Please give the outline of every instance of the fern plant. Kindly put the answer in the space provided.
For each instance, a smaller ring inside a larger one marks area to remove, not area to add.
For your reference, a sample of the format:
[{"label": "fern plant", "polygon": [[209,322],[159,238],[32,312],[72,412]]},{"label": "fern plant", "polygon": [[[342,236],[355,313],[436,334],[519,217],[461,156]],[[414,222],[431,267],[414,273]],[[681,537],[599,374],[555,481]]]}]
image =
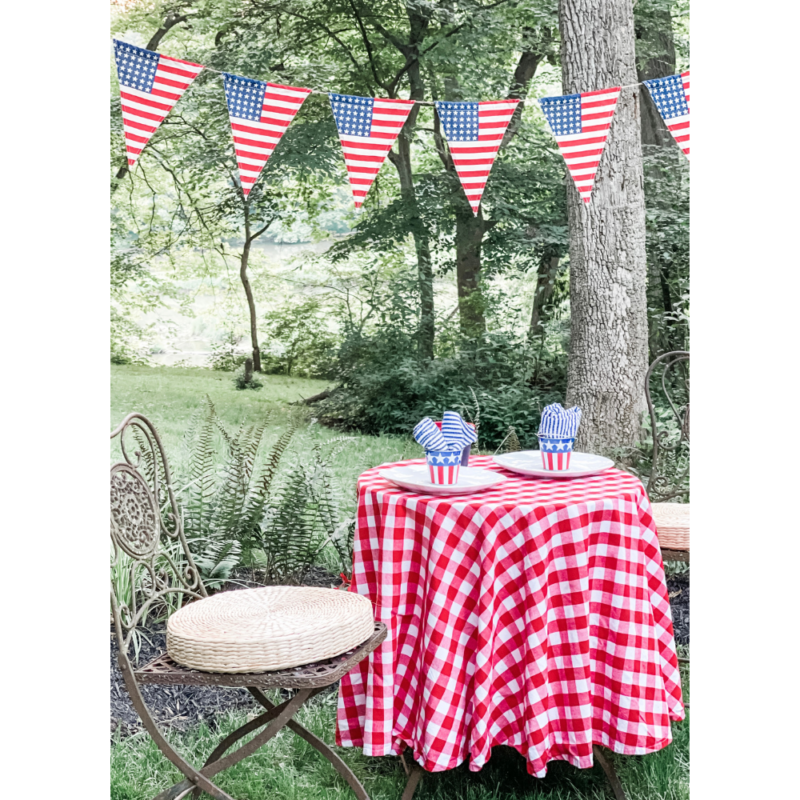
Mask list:
[{"label": "fern plant", "polygon": [[264,567],[268,580],[283,583],[299,583],[327,545],[333,545],[343,562],[346,556],[349,519],[342,522],[340,507],[333,485],[329,464],[336,452],[329,452],[326,458],[322,444],[316,443],[312,446],[310,463],[295,462],[286,479],[278,489],[265,514],[258,533],[260,549],[264,557]]},{"label": "fern plant", "polygon": [[[183,477],[182,500],[185,533],[204,581],[209,588],[216,588],[228,580],[233,569],[259,544],[261,523],[270,498],[270,491],[282,457],[296,430],[293,424],[273,445],[257,470],[256,464],[270,415],[257,424],[242,423],[236,433],[230,433],[223,425],[210,398],[206,397],[204,406],[195,414],[184,437],[186,473]],[[221,459],[217,451],[217,433],[225,450]]]}]

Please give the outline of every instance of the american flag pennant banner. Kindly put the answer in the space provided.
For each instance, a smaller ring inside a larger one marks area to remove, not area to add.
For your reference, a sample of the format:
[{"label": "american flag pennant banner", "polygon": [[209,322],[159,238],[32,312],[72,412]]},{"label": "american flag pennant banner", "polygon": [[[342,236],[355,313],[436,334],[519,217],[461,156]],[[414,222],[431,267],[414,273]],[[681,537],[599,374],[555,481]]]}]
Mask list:
[{"label": "american flag pennant banner", "polygon": [[129,166],[133,166],[146,145],[171,110],[204,67],[193,63],[176,59],[115,39],[113,45],[120,88],[124,133]]},{"label": "american flag pennant banner", "polygon": [[343,151],[356,209],[360,208],[370,188],[414,105],[414,101],[406,100],[363,97],[330,93],[329,97]]},{"label": "american flag pennant banner", "polygon": [[690,73],[688,70],[678,75],[644,81],[656,106],[666,125],[677,143],[689,160],[690,156]]},{"label": "american flag pennant banner", "polygon": [[223,72],[223,81],[243,195],[247,197],[272,153],[311,90],[304,88],[287,86],[265,82]]},{"label": "american flag pennant banner", "polygon": [[454,102],[436,101],[435,106],[447,140],[453,162],[473,212],[477,215],[488,177],[506,131],[520,100],[503,100],[482,102]]},{"label": "american flag pennant banner", "polygon": [[620,92],[620,86],[598,91],[562,96],[541,98],[539,102],[560,149],[580,196],[587,205],[590,201],[596,174],[611,124]]}]

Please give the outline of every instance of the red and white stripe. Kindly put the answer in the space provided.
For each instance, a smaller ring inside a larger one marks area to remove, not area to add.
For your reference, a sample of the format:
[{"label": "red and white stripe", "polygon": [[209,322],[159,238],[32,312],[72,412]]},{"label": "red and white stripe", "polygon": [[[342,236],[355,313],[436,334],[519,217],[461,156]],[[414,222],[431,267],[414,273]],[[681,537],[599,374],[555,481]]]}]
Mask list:
[{"label": "red and white stripe", "polygon": [[240,178],[244,196],[247,197],[276,146],[294,118],[307,96],[311,93],[310,89],[267,83],[263,101],[261,117],[259,122],[230,115],[230,120]]},{"label": "red and white stripe", "polygon": [[431,481],[434,485],[452,485],[457,483],[459,474],[460,464],[453,466],[436,466],[429,464],[429,469]]},{"label": "red and white stripe", "polygon": [[356,209],[361,207],[370,188],[413,107],[414,102],[409,100],[375,98],[372,109],[372,119],[369,137],[339,134]]},{"label": "red and white stripe", "polygon": [[477,215],[488,177],[508,126],[519,102],[518,100],[504,100],[482,102],[478,104],[479,122],[478,140],[468,141],[448,142],[454,165],[474,214]]},{"label": "red and white stripe", "polygon": [[124,133],[129,166],[133,166],[147,143],[165,118],[204,67],[200,65],[166,56],[160,55],[151,91],[146,92],[126,86],[120,87]]},{"label": "red and white stripe", "polygon": [[580,196],[586,204],[590,202],[594,181],[611,124],[620,92],[620,86],[593,92],[581,93],[581,133],[555,137]]},{"label": "red and white stripe", "polygon": [[550,452],[540,451],[542,456],[543,468],[556,471],[569,469],[571,452]]},{"label": "red and white stripe", "polygon": [[[690,159],[690,114],[674,117],[666,121],[667,127],[686,156]],[[687,106],[690,106],[690,75],[689,71],[684,71],[681,75]]]}]

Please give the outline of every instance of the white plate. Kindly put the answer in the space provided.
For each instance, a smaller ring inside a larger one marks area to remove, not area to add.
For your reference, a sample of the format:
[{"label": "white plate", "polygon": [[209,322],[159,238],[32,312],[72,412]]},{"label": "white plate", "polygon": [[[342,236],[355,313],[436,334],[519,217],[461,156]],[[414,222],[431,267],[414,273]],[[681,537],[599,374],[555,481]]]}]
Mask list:
[{"label": "white plate", "polygon": [[470,494],[490,488],[507,480],[505,476],[495,471],[471,467],[460,467],[458,482],[452,485],[436,485],[431,482],[428,465],[422,464],[385,469],[379,472],[380,476],[400,487],[422,494],[445,495]]},{"label": "white plate", "polygon": [[566,470],[548,470],[543,468],[541,454],[538,450],[507,453],[493,457],[494,462],[503,467],[526,476],[563,479],[595,475],[613,466],[614,462],[608,458],[593,454],[577,452],[573,452],[570,459],[570,467]]}]

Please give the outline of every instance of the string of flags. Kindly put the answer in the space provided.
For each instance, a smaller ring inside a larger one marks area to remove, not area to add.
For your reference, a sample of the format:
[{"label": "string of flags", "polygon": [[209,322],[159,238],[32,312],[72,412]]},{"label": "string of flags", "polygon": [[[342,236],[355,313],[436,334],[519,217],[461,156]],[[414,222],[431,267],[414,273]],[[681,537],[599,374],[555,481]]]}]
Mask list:
[{"label": "string of flags", "polygon": [[[134,166],[146,144],[201,71],[208,68],[114,39],[113,44],[120,89],[125,142],[129,168]],[[276,84],[221,72],[242,190],[246,199],[267,162],[308,95],[316,92],[310,89]],[[360,208],[416,101],[328,93],[356,208]],[[493,102],[433,102],[457,173],[473,213],[477,215],[488,177],[519,101],[508,99]],[[588,205],[622,87],[614,87],[597,91],[539,99],[539,103],[582,200]],[[689,72],[643,82],[670,132],[688,159],[690,153],[689,76]]]}]

